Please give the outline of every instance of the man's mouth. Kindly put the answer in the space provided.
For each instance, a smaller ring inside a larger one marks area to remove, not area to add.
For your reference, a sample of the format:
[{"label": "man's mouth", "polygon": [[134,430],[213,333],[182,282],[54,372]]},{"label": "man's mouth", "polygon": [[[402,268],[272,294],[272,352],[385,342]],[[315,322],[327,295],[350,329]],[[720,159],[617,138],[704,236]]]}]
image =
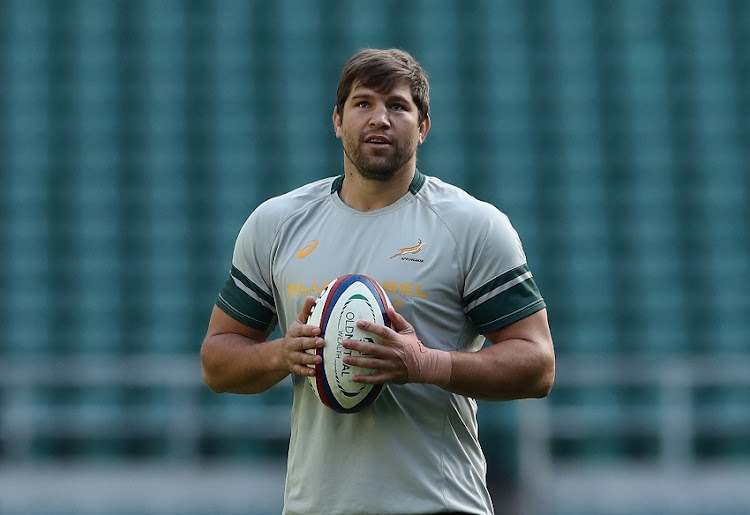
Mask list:
[{"label": "man's mouth", "polygon": [[390,145],[391,143],[389,139],[383,136],[370,136],[364,139],[365,143],[375,145],[380,145],[384,146],[386,145]]}]

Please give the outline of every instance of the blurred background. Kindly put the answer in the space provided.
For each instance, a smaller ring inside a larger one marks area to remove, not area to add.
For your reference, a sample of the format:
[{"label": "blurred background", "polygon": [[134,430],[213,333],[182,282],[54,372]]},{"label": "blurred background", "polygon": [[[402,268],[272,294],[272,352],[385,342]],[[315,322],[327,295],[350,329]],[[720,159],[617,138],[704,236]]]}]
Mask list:
[{"label": "blurred background", "polygon": [[272,514],[280,512],[291,394],[288,381],[260,396],[214,395],[202,383],[198,353],[212,305],[228,273],[234,239],[246,216],[264,199],[341,170],[341,152],[330,122],[339,73],[350,55],[364,47],[402,47],[421,60],[432,82],[432,131],[420,153],[420,170],[456,184],[507,212],[524,241],[530,264],[547,302],[558,355],[557,386],[547,400],[480,405],[481,438],[488,457],[489,479],[499,514],[748,514],[750,505],[750,2],[739,0],[637,0],[207,1],[74,1],[0,0],[0,514]]}]

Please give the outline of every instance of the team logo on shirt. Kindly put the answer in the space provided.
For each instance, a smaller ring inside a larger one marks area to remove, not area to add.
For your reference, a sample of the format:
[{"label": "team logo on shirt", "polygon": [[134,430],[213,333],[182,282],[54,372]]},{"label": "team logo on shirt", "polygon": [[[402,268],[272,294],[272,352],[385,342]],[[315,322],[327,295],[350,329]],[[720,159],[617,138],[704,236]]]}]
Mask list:
[{"label": "team logo on shirt", "polygon": [[425,243],[420,239],[419,239],[416,245],[411,246],[402,248],[395,254],[388,259],[392,259],[401,256],[403,260],[423,262],[423,260],[421,259],[402,257],[408,254],[412,255],[416,254],[420,252]]},{"label": "team logo on shirt", "polygon": [[303,247],[299,250],[297,254],[297,258],[300,259],[304,258],[314,251],[317,246],[319,242],[316,238],[305,243]]}]

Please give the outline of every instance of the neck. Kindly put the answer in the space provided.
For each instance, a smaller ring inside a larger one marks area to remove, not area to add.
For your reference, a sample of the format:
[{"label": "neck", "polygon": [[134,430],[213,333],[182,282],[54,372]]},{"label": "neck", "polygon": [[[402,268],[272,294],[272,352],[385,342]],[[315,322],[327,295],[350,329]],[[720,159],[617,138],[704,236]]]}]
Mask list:
[{"label": "neck", "polygon": [[354,209],[365,212],[380,209],[392,204],[406,194],[413,179],[416,168],[413,163],[408,163],[390,179],[385,181],[366,179],[349,163],[345,163],[345,177],[339,195],[343,202]]}]

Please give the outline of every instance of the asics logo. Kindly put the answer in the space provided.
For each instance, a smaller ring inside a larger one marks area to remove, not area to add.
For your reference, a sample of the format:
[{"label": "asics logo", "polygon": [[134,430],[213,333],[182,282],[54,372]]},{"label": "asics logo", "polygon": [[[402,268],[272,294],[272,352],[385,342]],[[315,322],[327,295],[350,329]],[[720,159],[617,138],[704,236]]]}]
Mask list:
[{"label": "asics logo", "polygon": [[392,259],[399,256],[403,256],[407,254],[415,254],[419,253],[424,243],[420,238],[417,244],[413,246],[402,248],[399,251],[388,259]]},{"label": "asics logo", "polygon": [[314,251],[317,246],[319,242],[316,238],[305,243],[305,245],[300,249],[296,255],[298,259],[304,258]]}]

